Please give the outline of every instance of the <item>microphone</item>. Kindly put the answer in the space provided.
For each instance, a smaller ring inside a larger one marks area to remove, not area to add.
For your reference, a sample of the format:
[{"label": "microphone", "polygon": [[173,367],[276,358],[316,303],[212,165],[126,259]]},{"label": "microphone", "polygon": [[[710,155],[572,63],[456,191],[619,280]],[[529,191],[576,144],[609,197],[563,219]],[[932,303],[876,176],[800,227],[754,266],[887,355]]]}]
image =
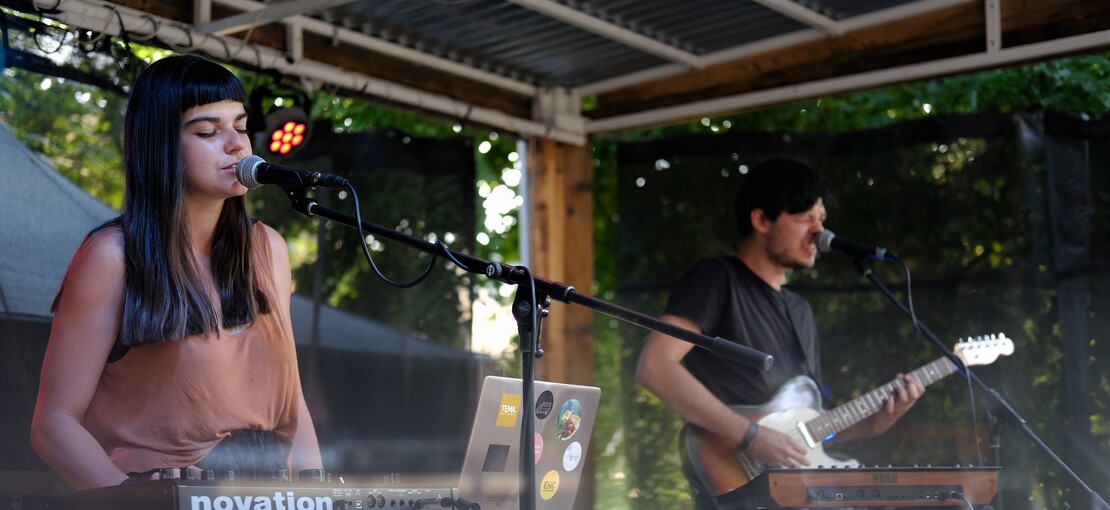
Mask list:
[{"label": "microphone", "polygon": [[265,162],[262,158],[256,155],[250,155],[240,160],[236,167],[236,173],[238,181],[249,189],[257,188],[265,184],[276,184],[283,187],[307,188],[312,187],[339,189],[345,189],[348,185],[348,180],[337,175],[299,170]]},{"label": "microphone", "polygon": [[859,242],[838,236],[828,229],[816,234],[814,240],[817,247],[820,252],[825,253],[836,251],[842,252],[852,255],[861,255],[871,259],[891,261],[899,259],[898,255],[884,248]]}]

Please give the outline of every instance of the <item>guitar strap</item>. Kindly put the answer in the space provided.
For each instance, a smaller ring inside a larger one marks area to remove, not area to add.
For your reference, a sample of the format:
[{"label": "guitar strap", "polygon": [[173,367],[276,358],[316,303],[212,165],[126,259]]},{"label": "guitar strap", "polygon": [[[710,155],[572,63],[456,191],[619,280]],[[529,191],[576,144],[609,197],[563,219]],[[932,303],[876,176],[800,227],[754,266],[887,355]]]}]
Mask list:
[{"label": "guitar strap", "polygon": [[794,336],[796,345],[802,356],[802,362],[807,373],[806,375],[819,384],[819,379],[815,373],[811,361],[810,353],[805,348],[800,333],[797,328],[797,324],[786,300],[784,295],[780,292],[778,295],[779,302],[788,321]]},{"label": "guitar strap", "polygon": [[[768,289],[769,294],[773,294],[773,298],[785,317],[793,335],[794,345],[801,357],[801,362],[807,376],[821,384],[815,372],[814,363],[810,363],[813,358],[804,345],[795,320],[786,301],[785,296],[782,292],[776,292],[772,289]],[[736,288],[742,284],[738,274],[736,264],[744,264],[737,257],[725,257],[723,261],[732,288]]]}]

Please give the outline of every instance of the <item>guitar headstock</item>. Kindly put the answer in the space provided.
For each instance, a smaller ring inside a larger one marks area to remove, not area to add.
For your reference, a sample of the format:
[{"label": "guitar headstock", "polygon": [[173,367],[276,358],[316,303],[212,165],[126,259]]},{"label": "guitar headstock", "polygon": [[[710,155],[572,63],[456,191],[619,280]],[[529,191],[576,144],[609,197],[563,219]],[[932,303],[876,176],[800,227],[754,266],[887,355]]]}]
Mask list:
[{"label": "guitar headstock", "polygon": [[987,365],[994,362],[1000,356],[1006,356],[1012,354],[1014,350],[1013,341],[1001,333],[996,335],[980,336],[975,338],[961,339],[952,350],[963,361],[966,366]]}]

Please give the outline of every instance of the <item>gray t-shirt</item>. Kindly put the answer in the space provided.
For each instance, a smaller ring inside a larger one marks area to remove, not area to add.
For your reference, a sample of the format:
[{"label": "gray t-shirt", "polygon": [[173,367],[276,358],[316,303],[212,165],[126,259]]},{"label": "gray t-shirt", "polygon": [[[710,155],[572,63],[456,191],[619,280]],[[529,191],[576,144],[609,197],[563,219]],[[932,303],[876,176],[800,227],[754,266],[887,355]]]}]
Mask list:
[{"label": "gray t-shirt", "polygon": [[697,324],[705,335],[726,339],[769,354],[775,359],[772,368],[766,371],[717,356],[702,348],[693,348],[684,359],[686,368],[715,395],[728,405],[759,405],[767,402],[781,385],[794,376],[807,375],[820,384],[820,371],[818,340],[812,309],[808,302],[799,295],[785,288],[780,292],[769,286],[735,256],[703,259],[685,274],[670,296],[665,313],[686,318]]}]

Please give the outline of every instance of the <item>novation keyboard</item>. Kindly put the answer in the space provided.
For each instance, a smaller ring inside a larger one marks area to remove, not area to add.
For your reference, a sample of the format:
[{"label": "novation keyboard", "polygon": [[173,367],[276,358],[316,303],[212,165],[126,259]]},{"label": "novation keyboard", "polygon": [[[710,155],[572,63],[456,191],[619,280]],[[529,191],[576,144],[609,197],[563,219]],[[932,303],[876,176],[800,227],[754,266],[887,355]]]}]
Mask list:
[{"label": "novation keyboard", "polygon": [[956,467],[949,468],[920,467],[906,468],[867,468],[804,469],[784,468],[768,469],[741,487],[716,497],[721,508],[768,508],[950,506],[986,505],[993,499],[998,489],[997,467]]},{"label": "novation keyboard", "polygon": [[237,482],[169,479],[144,482],[63,493],[44,498],[41,506],[42,510],[370,510],[384,508],[395,510],[413,510],[421,508],[463,508],[456,488],[401,487],[389,485],[379,487],[328,483]]}]

